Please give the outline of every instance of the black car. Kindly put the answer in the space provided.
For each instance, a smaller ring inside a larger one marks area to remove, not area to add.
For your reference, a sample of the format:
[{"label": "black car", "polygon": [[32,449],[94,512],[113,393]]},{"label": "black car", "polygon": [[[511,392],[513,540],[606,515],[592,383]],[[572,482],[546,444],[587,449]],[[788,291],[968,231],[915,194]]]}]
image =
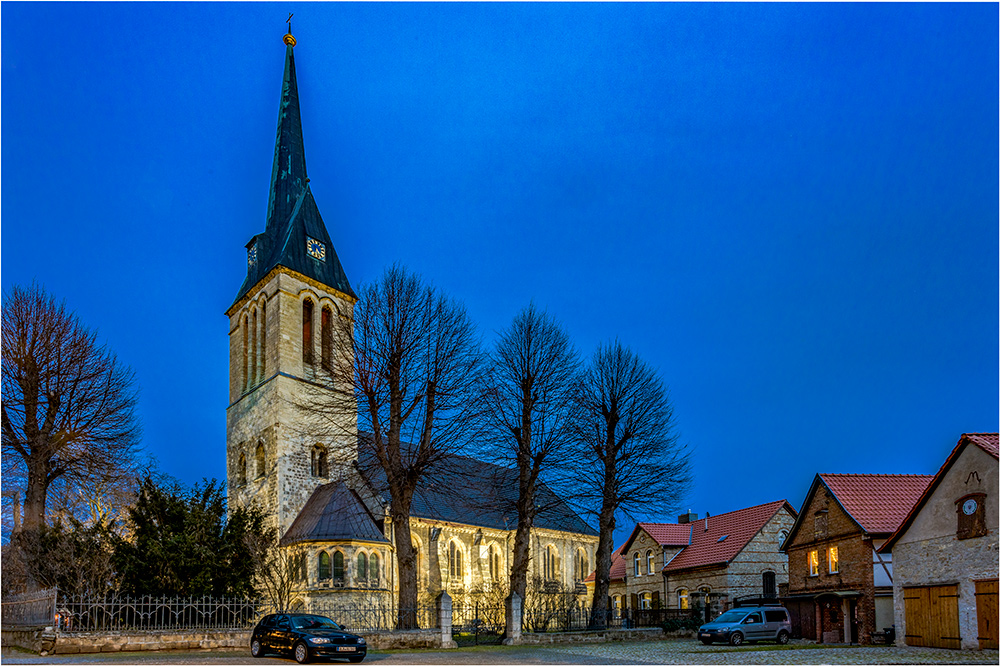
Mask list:
[{"label": "black car", "polygon": [[367,654],[367,646],[364,638],[347,632],[334,621],[324,616],[307,614],[289,613],[267,615],[256,625],[251,636],[250,650],[253,657],[262,657],[268,652],[278,652],[292,655],[300,663],[306,663],[315,658],[344,658],[353,663],[361,662]]}]

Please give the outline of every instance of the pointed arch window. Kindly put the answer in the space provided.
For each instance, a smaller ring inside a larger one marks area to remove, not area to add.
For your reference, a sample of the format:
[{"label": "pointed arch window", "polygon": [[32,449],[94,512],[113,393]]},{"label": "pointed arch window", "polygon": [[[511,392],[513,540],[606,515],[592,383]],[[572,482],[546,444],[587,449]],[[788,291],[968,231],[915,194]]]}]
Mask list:
[{"label": "pointed arch window", "polygon": [[255,384],[257,379],[258,338],[257,334],[258,326],[258,315],[255,308],[252,313],[250,336],[250,347],[251,351],[249,363],[250,363],[249,374],[251,384]]},{"label": "pointed arch window", "polygon": [[462,556],[462,549],[453,541],[449,541],[449,571],[450,577],[454,580],[460,580],[463,575]]},{"label": "pointed arch window", "polygon": [[380,559],[377,553],[372,553],[369,559],[369,580],[371,584],[376,585],[378,584],[380,576]]},{"label": "pointed arch window", "polygon": [[329,555],[326,551],[321,551],[318,560],[318,576],[319,580],[327,580],[331,578],[331,560]]},{"label": "pointed arch window", "polygon": [[263,442],[258,442],[255,453],[256,467],[256,474],[257,478],[263,477],[266,472],[266,460]]},{"label": "pointed arch window", "polygon": [[499,581],[503,573],[501,555],[498,547],[494,545],[491,545],[488,552],[490,578],[495,581]]},{"label": "pointed arch window", "polygon": [[543,554],[543,575],[545,580],[552,581],[557,580],[559,576],[558,565],[558,554],[556,548],[550,545],[545,550]]},{"label": "pointed arch window", "polygon": [[241,452],[239,456],[237,468],[237,485],[244,485],[247,480],[247,466],[246,455]]},{"label": "pointed arch window", "polygon": [[345,578],[344,555],[340,550],[334,552],[332,560],[332,572],[334,581],[342,583]]},{"label": "pointed arch window", "polygon": [[363,552],[359,552],[357,558],[357,579],[360,583],[366,581],[368,577],[368,556]]},{"label": "pointed arch window", "polygon": [[241,381],[244,392],[249,384],[249,335],[247,318],[245,315],[241,318],[242,338],[242,352]]},{"label": "pointed arch window", "polygon": [[257,381],[263,381],[266,374],[266,370],[267,348],[266,344],[267,340],[267,318],[266,299],[261,298],[260,338],[259,342],[260,358],[258,365],[259,376]]},{"label": "pointed arch window", "polygon": [[589,563],[586,551],[581,548],[577,550],[577,556],[575,559],[575,580],[582,581],[589,573]]},{"label": "pointed arch window", "polygon": [[317,444],[312,448],[311,463],[311,476],[319,478],[328,478],[328,456],[326,448],[322,444]]},{"label": "pointed arch window", "polygon": [[321,313],[321,366],[328,371],[332,370],[333,337],[332,326],[332,309],[328,306],[323,306]]},{"label": "pointed arch window", "polygon": [[303,301],[302,308],[302,340],[303,362],[308,365],[313,364],[313,339],[312,335],[313,325],[313,302],[308,298]]}]

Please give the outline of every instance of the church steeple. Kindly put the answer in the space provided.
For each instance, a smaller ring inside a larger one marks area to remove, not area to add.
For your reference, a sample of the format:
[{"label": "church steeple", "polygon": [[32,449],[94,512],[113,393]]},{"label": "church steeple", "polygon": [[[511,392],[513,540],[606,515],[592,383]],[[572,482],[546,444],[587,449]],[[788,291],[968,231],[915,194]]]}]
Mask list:
[{"label": "church steeple", "polygon": [[337,291],[352,299],[356,298],[334,248],[313,197],[306,172],[304,145],[294,58],[295,39],[290,32],[283,39],[286,46],[285,60],[265,232],[255,236],[247,243],[248,257],[247,275],[230,310],[276,267],[284,267]]}]

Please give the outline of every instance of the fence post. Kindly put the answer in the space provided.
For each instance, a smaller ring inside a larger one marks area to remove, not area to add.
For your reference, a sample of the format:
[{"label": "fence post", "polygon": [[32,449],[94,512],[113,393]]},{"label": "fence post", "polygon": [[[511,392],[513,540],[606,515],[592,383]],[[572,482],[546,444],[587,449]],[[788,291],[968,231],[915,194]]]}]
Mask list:
[{"label": "fence post", "polygon": [[505,631],[506,637],[503,641],[503,645],[519,645],[522,641],[522,600],[517,592],[512,592],[506,601],[505,608]]},{"label": "fence post", "polygon": [[436,599],[436,606],[438,618],[438,625],[440,629],[441,648],[458,648],[457,644],[452,637],[452,600],[450,596],[447,592],[443,591]]}]

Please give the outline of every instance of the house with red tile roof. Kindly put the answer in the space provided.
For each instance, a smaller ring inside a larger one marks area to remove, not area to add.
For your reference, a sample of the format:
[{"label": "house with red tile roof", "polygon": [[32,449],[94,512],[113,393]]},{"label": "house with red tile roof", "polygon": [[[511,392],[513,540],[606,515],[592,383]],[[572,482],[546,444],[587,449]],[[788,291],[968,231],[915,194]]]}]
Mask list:
[{"label": "house with red tile roof", "polygon": [[891,551],[894,566],[892,583],[897,641],[914,646],[973,649],[998,648],[998,533],[1000,529],[1000,507],[998,501],[1000,482],[1000,436],[996,433],[964,433],[933,479],[880,551]]},{"label": "house with red tile roof", "polygon": [[782,548],[788,554],[788,593],[783,599],[792,619],[793,636],[831,643],[872,642],[872,634],[892,626],[892,556],[878,550],[904,520],[933,478],[925,475],[839,474],[817,474],[810,488],[797,518]]},{"label": "house with red tile roof", "polygon": [[797,513],[787,501],[782,500],[705,518],[689,513],[679,517],[677,523],[638,523],[625,543],[615,551],[612,559],[610,591],[611,607],[617,611],[656,609],[699,609],[710,618],[730,607],[739,597],[777,596],[778,586],[787,582],[786,557],[778,548],[794,522]]}]

